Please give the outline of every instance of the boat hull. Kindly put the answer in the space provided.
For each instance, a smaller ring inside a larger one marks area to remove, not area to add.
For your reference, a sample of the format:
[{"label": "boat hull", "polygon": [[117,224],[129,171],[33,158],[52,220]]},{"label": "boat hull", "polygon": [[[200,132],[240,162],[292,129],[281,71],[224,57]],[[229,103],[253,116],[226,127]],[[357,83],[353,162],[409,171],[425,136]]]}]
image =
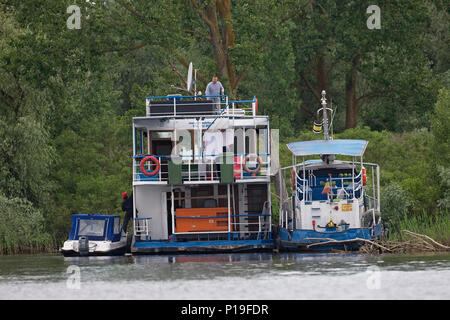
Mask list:
[{"label": "boat hull", "polygon": [[140,241],[133,244],[131,248],[131,253],[135,255],[144,254],[173,254],[180,253],[184,254],[189,253],[222,253],[245,252],[254,252],[271,251],[274,247],[274,240],[243,240],[241,241],[203,241],[181,242],[162,242]]},{"label": "boat hull", "polygon": [[[88,255],[85,256],[121,256],[125,254],[127,250],[126,249],[126,245],[122,247],[113,249],[109,251],[99,252],[100,251],[95,252],[91,252],[90,251]],[[60,252],[65,257],[81,257],[80,252],[73,250],[65,250],[61,249]]]},{"label": "boat hull", "polygon": [[279,236],[276,241],[278,249],[281,251],[316,251],[327,252],[337,250],[354,251],[359,250],[360,247],[366,243],[366,240],[374,240],[382,235],[383,229],[382,223],[378,223],[372,231],[372,227],[347,229],[348,230],[333,232],[320,232],[312,230],[302,230],[298,229],[290,231],[284,228],[280,228]]},{"label": "boat hull", "polygon": [[83,253],[85,254],[80,254],[80,248],[78,240],[69,240],[65,241],[64,246],[60,249],[60,253],[66,257],[81,256],[113,256],[124,255],[127,251],[129,244],[127,240],[128,238],[125,234],[120,241],[89,241],[89,252]]}]

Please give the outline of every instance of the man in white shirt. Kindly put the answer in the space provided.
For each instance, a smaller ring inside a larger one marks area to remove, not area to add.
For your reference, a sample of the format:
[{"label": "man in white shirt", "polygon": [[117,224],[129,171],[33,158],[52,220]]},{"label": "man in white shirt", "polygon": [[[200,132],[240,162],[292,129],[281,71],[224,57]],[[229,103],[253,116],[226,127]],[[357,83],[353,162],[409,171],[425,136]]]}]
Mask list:
[{"label": "man in white shirt", "polygon": [[[216,96],[223,95],[224,93],[224,89],[220,81],[219,82],[217,76],[213,76],[212,81],[207,85],[205,93],[206,96]],[[220,99],[219,97],[216,97],[212,98],[208,98],[214,100],[217,104],[217,108],[219,111],[220,107]]]}]

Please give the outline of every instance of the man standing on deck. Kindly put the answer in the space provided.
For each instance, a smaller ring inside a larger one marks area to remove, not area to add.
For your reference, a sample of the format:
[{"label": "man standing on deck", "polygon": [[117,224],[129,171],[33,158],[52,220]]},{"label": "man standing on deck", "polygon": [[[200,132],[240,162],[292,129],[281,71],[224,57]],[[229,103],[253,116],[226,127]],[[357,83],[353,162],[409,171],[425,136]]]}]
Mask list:
[{"label": "man standing on deck", "polygon": [[[216,96],[225,94],[224,93],[224,89],[220,81],[219,82],[217,76],[213,76],[212,81],[207,85],[205,93],[206,96],[211,96],[216,95]],[[217,97],[213,98],[209,98],[215,101],[217,107],[217,111],[220,110],[220,97]]]},{"label": "man standing on deck", "polygon": [[122,203],[122,210],[126,212],[122,229],[126,233],[128,223],[131,218],[132,218],[133,214],[133,194],[129,195],[131,196],[129,198],[126,191],[122,195],[123,200]]}]

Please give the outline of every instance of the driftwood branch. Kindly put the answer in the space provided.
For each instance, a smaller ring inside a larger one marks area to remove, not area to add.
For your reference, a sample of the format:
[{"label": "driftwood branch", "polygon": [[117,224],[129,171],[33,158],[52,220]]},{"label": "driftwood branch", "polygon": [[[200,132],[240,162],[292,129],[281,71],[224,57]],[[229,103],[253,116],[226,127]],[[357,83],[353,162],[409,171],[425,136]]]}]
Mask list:
[{"label": "driftwood branch", "polygon": [[[346,240],[343,240],[339,241],[327,238],[322,238],[325,239],[331,240],[333,241],[328,241],[315,243],[308,245],[307,248],[314,246],[329,244],[342,244],[352,242],[361,241],[378,247],[386,251],[391,252],[391,250],[386,247],[381,245],[377,243],[366,239],[358,238]],[[321,238],[313,238],[316,239],[323,239]]]},{"label": "driftwood branch", "polygon": [[402,232],[404,232],[408,234],[413,236],[425,238],[438,246],[445,249],[450,249],[450,247],[443,245],[439,243],[430,237],[426,235],[422,234],[418,234],[410,231],[408,230],[402,230]]},{"label": "driftwood branch", "polygon": [[[415,233],[408,230],[402,230],[402,232],[412,237],[408,240],[399,242],[395,240],[379,240],[371,241],[372,243],[382,249],[381,252],[385,251],[393,253],[430,252],[443,251],[441,250],[449,251],[450,247],[442,244],[436,241],[427,235]],[[370,246],[366,245],[360,248],[360,252],[367,253],[379,253],[380,249],[374,250],[373,245]],[[371,242],[365,241],[369,243]]]}]

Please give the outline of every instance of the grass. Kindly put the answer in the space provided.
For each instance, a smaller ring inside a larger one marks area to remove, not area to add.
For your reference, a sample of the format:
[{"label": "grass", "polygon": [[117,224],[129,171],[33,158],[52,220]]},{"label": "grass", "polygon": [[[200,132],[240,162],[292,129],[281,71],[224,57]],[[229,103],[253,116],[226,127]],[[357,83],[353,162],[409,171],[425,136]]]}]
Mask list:
[{"label": "grass", "polygon": [[394,223],[393,221],[391,224],[391,233],[389,238],[393,240],[400,241],[405,240],[406,236],[400,230],[408,230],[417,233],[426,235],[443,244],[449,246],[450,244],[450,215],[448,211],[435,213],[436,214],[429,214],[424,211],[419,215],[411,216],[404,214],[403,218]]}]

